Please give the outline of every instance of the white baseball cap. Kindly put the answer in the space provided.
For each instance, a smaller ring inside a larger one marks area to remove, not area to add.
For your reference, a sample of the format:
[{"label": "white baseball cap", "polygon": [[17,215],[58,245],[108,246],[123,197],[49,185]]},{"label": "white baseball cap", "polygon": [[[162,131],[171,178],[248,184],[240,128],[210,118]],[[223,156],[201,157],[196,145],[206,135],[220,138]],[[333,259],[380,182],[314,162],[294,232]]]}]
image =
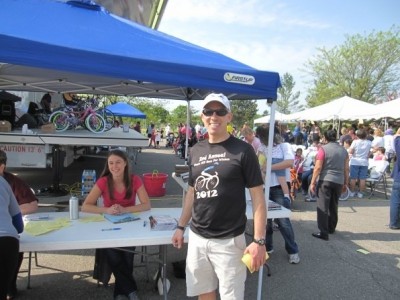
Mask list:
[{"label": "white baseball cap", "polygon": [[203,100],[202,107],[204,108],[208,103],[213,102],[218,102],[225,106],[225,107],[229,112],[231,111],[230,106],[230,102],[227,97],[223,94],[221,93],[219,94],[211,93]]}]

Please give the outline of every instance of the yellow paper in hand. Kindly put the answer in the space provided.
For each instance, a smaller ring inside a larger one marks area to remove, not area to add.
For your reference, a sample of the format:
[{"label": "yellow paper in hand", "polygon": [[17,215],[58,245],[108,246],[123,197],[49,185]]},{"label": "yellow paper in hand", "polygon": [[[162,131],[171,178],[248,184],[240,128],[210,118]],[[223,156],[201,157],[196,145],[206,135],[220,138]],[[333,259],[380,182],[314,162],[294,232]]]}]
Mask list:
[{"label": "yellow paper in hand", "polygon": [[[252,258],[250,254],[248,253],[247,253],[243,255],[242,259],[241,259],[243,263],[247,266],[248,270],[252,273],[255,271],[251,266]],[[266,251],[265,262],[269,257],[269,256],[267,252]]]},{"label": "yellow paper in hand", "polygon": [[264,154],[260,153],[259,155],[258,153],[258,158],[260,167],[264,167],[266,163],[266,158]]}]

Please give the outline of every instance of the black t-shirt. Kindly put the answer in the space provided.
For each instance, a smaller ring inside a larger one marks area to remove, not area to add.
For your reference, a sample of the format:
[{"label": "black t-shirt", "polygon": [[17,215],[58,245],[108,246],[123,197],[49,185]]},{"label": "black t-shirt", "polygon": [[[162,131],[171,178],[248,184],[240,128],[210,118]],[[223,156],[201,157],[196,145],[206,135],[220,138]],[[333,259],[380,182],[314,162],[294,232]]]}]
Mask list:
[{"label": "black t-shirt", "polygon": [[194,232],[206,238],[225,238],[234,237],[244,232],[247,220],[245,213],[246,209],[245,187],[250,188],[264,184],[263,183],[257,157],[254,150],[251,145],[231,136],[228,139],[220,143],[210,144],[208,140],[201,141],[194,146],[191,151],[189,164],[190,168],[189,179],[189,185],[194,187],[194,199],[192,215],[191,228]]}]

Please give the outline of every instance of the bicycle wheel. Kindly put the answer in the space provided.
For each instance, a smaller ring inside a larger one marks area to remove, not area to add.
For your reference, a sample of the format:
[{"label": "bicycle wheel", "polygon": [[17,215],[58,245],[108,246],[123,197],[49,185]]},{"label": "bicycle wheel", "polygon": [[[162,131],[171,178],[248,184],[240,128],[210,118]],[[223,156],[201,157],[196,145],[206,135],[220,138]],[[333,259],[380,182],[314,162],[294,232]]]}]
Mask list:
[{"label": "bicycle wheel", "polygon": [[94,133],[100,133],[104,132],[105,126],[105,121],[102,116],[97,113],[92,113],[85,118],[85,125],[87,129]]},{"label": "bicycle wheel", "polygon": [[69,127],[69,125],[68,114],[62,111],[57,111],[53,113],[52,113],[49,118],[49,122],[53,123],[55,126],[55,130],[59,132],[61,132],[66,131]]},{"label": "bicycle wheel", "polygon": [[339,198],[340,201],[344,201],[348,200],[348,199],[350,195],[350,191],[348,186],[346,186],[346,191],[341,194]]},{"label": "bicycle wheel", "polygon": [[105,126],[104,131],[108,131],[114,127],[115,118],[114,114],[110,110],[105,108],[101,108],[101,109],[96,110],[96,114],[97,113],[101,116],[102,116],[105,121]]}]

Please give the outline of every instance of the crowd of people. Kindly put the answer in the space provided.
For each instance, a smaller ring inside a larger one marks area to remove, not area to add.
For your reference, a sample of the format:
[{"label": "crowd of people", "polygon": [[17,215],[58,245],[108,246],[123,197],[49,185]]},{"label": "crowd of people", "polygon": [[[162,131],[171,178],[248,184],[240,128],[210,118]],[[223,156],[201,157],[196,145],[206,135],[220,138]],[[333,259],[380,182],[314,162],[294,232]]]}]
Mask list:
[{"label": "crowd of people", "polygon": [[[188,156],[189,174],[188,188],[176,231],[172,234],[172,245],[178,249],[183,247],[185,230],[189,229],[189,240],[186,264],[187,296],[198,296],[202,299],[217,299],[217,291],[222,299],[244,299],[246,268],[241,261],[243,255],[250,254],[250,267],[257,272],[265,262],[266,256],[278,250],[273,245],[274,228],[282,234],[289,264],[300,264],[299,248],[290,218],[268,219],[263,187],[268,182],[270,200],[290,210],[295,194],[299,189],[305,197],[309,190],[317,196],[317,232],[312,233],[313,237],[327,241],[335,232],[338,221],[338,199],[343,190],[349,186],[352,197],[363,198],[369,160],[386,160],[393,163],[393,186],[390,203],[389,229],[400,229],[400,161],[394,158],[400,156],[400,128],[396,133],[390,128],[383,133],[378,127],[371,130],[363,126],[342,128],[340,138],[333,128],[322,131],[316,122],[308,125],[297,123],[292,133],[285,125],[268,124],[252,129],[246,123],[238,132],[232,124],[233,116],[229,99],[222,94],[210,94],[203,101],[201,117],[204,126],[187,127],[183,124],[179,124],[178,137],[171,142],[172,147],[181,145],[181,152],[184,158],[186,137],[189,141],[190,151]],[[27,185],[21,179],[5,171],[8,156],[0,150],[0,195],[2,199],[0,209],[0,228],[1,262],[0,299],[12,299],[17,294],[16,279],[23,256],[19,252],[18,234],[23,230],[22,215],[35,212],[38,207],[38,200]],[[103,171],[82,205],[82,212],[116,214],[151,210],[149,197],[141,179],[131,173],[126,153],[118,148],[109,152]],[[133,246],[124,250],[104,249],[104,255],[115,278],[114,299],[138,299],[138,287],[133,275]],[[245,233],[247,220],[246,215],[246,188],[250,191],[254,224],[252,241],[246,245]],[[150,124],[146,131],[150,147],[157,148],[164,133],[168,137],[171,133],[170,124],[162,130],[157,130],[154,124]],[[271,154],[271,173],[267,172],[267,157]],[[99,196],[103,198],[103,206],[98,205]],[[134,129],[140,131],[139,121]],[[293,188],[294,179],[299,183]],[[207,184],[202,181],[209,177]],[[270,140],[270,132],[274,133]]]},{"label": "crowd of people", "polygon": [[[400,155],[400,128],[394,136],[392,129],[386,130],[386,139],[379,128],[371,130],[362,126],[355,128],[342,128],[340,140],[337,131],[330,127],[322,132],[318,124],[314,122],[308,125],[297,123],[292,133],[286,126],[273,125],[272,145],[269,144],[269,124],[252,129],[246,124],[242,127],[238,136],[228,132],[228,126],[233,118],[228,98],[221,94],[211,94],[204,99],[201,117],[208,134],[208,139],[195,145],[189,155],[189,185],[178,227],[172,238],[173,245],[177,248],[181,248],[183,243],[183,234],[190,221],[186,275],[188,296],[198,296],[205,299],[215,299],[218,290],[221,298],[242,299],[244,282],[243,266],[236,264],[244,253],[252,253],[251,266],[257,271],[263,260],[260,250],[272,254],[275,250],[273,245],[274,221],[284,240],[289,263],[297,265],[300,261],[299,250],[290,218],[283,218],[274,220],[268,219],[265,227],[265,208],[259,202],[260,187],[269,180],[269,199],[289,209],[293,200],[290,190],[293,179],[289,170],[293,170],[303,195],[307,194],[309,190],[317,196],[317,221],[318,231],[311,233],[313,237],[327,241],[330,235],[335,233],[338,220],[338,202],[341,194],[349,185],[351,196],[364,197],[365,181],[368,171],[368,160],[390,160],[396,155]],[[399,213],[400,209],[400,163],[396,160],[393,174],[394,182],[391,199],[389,228],[400,229]],[[252,243],[246,246],[243,242],[244,227],[243,223],[245,199],[243,191],[245,187],[249,188],[254,212],[254,238]],[[267,174],[266,163],[269,151],[272,155],[271,173]],[[212,185],[198,183],[206,177],[217,178]],[[254,167],[257,159],[259,172]],[[248,173],[250,165],[255,171]],[[213,252],[209,250],[212,243]],[[222,260],[220,252],[225,256]]]}]

